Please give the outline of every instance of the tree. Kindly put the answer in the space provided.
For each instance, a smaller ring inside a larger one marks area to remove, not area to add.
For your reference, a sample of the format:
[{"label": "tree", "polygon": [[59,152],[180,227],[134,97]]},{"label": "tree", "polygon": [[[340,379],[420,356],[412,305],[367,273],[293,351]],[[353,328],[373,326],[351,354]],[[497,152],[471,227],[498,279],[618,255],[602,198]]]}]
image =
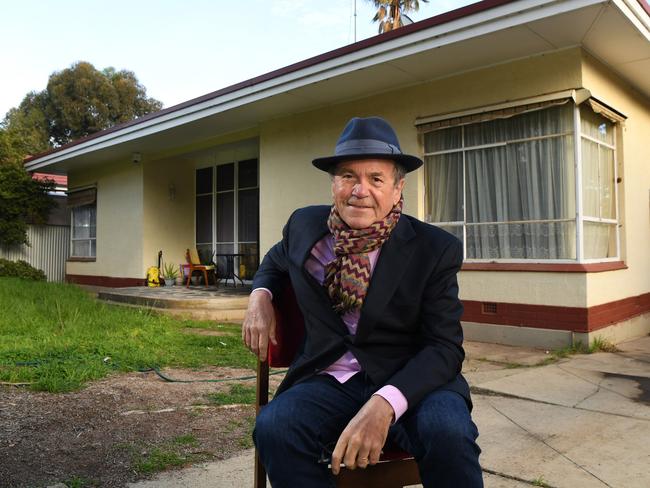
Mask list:
[{"label": "tree", "polygon": [[46,222],[51,209],[56,205],[55,201],[48,196],[47,192],[52,191],[54,187],[53,181],[38,181],[33,179],[29,173],[25,171],[23,167],[13,164],[2,164],[0,168],[0,245],[15,246],[23,244],[29,244],[26,232],[28,223],[42,224]]},{"label": "tree", "polygon": [[125,70],[118,71],[111,67],[98,71],[91,63],[80,61],[68,68],[51,75],[45,90],[27,94],[19,106],[10,110],[0,125],[0,163],[20,163],[26,155],[39,153],[121,123],[126,122],[161,109],[162,103],[147,96],[145,87],[141,85],[133,72]]},{"label": "tree", "polygon": [[[382,33],[397,29],[405,24],[404,17],[410,21],[405,15],[405,13],[419,10],[419,0],[371,0],[374,5],[378,9],[373,19],[374,22],[379,22],[378,33]],[[422,0],[426,4],[430,0]]]},{"label": "tree", "polygon": [[70,141],[162,109],[162,103],[146,96],[146,90],[138,81],[134,73],[126,70],[116,71],[112,66],[100,72],[91,64],[86,62],[79,62],[69,68],[50,76],[46,90],[47,96],[45,111],[49,124],[49,133],[55,145],[62,145]]}]

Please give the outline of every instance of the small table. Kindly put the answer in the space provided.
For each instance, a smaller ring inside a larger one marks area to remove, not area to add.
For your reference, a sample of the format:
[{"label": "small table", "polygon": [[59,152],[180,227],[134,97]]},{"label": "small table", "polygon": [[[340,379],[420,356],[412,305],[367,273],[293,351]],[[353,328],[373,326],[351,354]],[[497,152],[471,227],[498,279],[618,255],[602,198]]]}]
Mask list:
[{"label": "small table", "polygon": [[[236,279],[238,279],[242,285],[244,285],[243,281],[239,275],[235,273],[235,269],[234,262],[235,257],[239,257],[239,258],[247,256],[247,254],[241,253],[215,253],[214,258],[224,257],[226,260],[225,284],[227,285],[227,281],[232,278],[233,282],[233,286],[236,287]],[[216,265],[216,258],[215,263]]]}]

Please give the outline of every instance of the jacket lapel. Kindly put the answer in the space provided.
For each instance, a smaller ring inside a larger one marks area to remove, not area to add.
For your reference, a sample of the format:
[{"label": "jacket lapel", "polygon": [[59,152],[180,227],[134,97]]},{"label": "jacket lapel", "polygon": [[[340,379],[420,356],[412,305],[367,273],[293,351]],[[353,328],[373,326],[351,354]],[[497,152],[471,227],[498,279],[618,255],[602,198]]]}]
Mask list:
[{"label": "jacket lapel", "polygon": [[327,226],[327,219],[329,215],[330,207],[327,207],[324,211],[311,221],[312,224],[300,230],[301,234],[295,254],[298,260],[296,264],[299,264],[301,273],[304,280],[310,287],[310,293],[317,294],[317,298],[310,303],[319,307],[312,311],[320,320],[330,325],[331,327],[342,335],[348,335],[349,331],[339,315],[335,312],[330,303],[330,300],[326,290],[305,268],[305,264],[310,255],[312,249],[317,242],[330,232]]},{"label": "jacket lapel", "polygon": [[416,235],[407,217],[402,216],[398,222],[390,237],[382,246],[378,261],[372,275],[369,288],[363,306],[356,333],[355,342],[362,341],[372,332],[377,321],[381,316],[384,309],[390,300],[400,282],[414,251],[413,243],[408,243]]}]

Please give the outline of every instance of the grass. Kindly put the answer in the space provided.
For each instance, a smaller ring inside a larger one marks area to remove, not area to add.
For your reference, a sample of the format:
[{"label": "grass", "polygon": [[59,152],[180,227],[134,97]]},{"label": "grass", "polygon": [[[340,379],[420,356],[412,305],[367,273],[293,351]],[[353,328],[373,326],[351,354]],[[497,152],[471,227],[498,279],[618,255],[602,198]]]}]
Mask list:
[{"label": "grass", "polygon": [[543,476],[539,476],[539,477],[531,481],[533,486],[542,487],[547,487],[549,486],[544,479],[544,477]]},{"label": "grass", "polygon": [[229,392],[218,392],[207,394],[206,397],[211,404],[219,405],[242,404],[254,404],[255,400],[255,387],[238,384],[233,384],[230,388]]},{"label": "grass", "polygon": [[[206,365],[254,368],[256,358],[246,350],[241,341],[239,326],[217,324],[210,322],[183,320],[153,313],[148,310],[105,304],[98,301],[76,286],[53,283],[34,282],[13,278],[0,278],[0,301],[3,311],[0,317],[0,382],[15,383],[28,383],[32,390],[63,392],[78,389],[86,382],[102,378],[115,371],[129,372],[156,367],[179,367],[198,368]],[[194,327],[219,329],[227,334],[216,336],[206,336],[183,333],[183,329]]]},{"label": "grass", "polygon": [[68,488],[88,488],[95,487],[99,486],[97,482],[81,477],[76,476],[71,478],[64,481],[63,484]]},{"label": "grass", "polygon": [[615,345],[608,340],[599,336],[594,338],[589,347],[585,346],[582,342],[577,342],[573,345],[552,351],[549,356],[534,366],[541,366],[553,363],[561,359],[577,354],[590,354],[598,352],[618,352],[619,350]]},{"label": "grass", "polygon": [[174,467],[180,467],[207,460],[211,456],[204,452],[196,453],[188,452],[188,449],[199,447],[199,442],[193,435],[189,434],[176,437],[167,442],[161,444],[157,446],[138,446],[134,445],[128,446],[134,457],[134,470],[140,474],[149,474],[165,470]]}]

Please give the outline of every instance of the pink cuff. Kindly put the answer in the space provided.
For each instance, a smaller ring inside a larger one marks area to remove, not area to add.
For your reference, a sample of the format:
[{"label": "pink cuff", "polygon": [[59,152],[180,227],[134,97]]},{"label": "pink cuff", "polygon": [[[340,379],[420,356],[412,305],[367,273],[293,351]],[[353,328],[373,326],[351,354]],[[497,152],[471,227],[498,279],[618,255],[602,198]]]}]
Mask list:
[{"label": "pink cuff", "polygon": [[408,401],[398,388],[397,388],[392,385],[386,385],[373,394],[378,395],[385,399],[390,404],[393,409],[395,417],[393,423],[397,422],[400,417],[408,410]]},{"label": "pink cuff", "polygon": [[260,288],[256,288],[250,292],[252,293],[259,290],[266,292],[270,297],[272,301],[273,298],[273,295],[271,291],[269,289],[262,287],[258,287]]}]

